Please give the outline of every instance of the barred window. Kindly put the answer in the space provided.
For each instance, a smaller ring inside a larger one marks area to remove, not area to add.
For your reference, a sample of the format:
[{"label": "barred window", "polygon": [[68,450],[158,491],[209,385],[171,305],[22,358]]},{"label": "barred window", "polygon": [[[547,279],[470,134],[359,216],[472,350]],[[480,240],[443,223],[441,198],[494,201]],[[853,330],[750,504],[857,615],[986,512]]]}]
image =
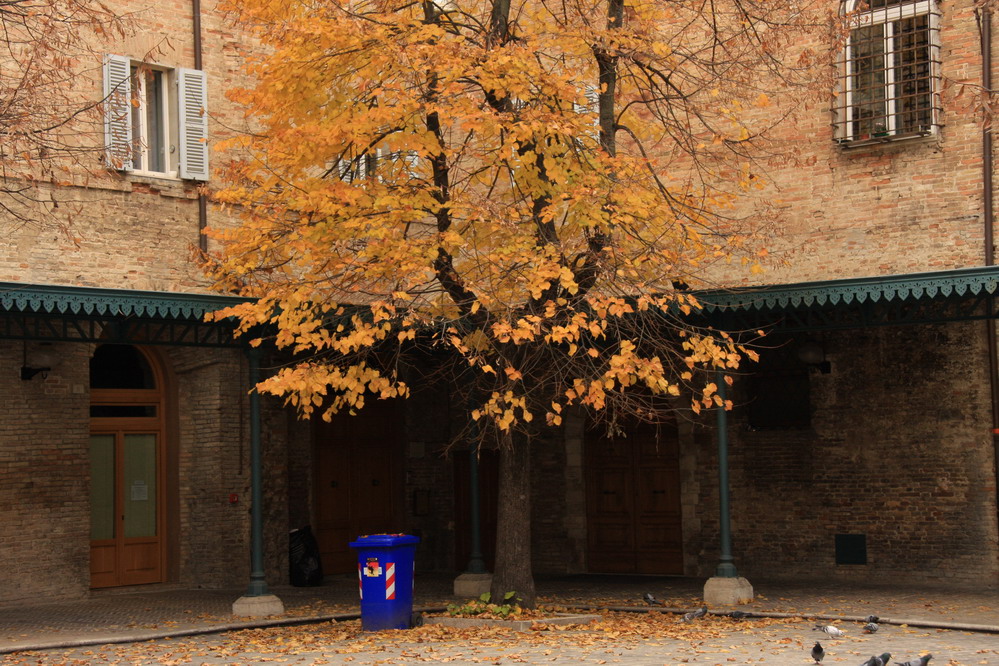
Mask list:
[{"label": "barred window", "polygon": [[835,111],[835,138],[842,143],[883,141],[935,134],[938,127],[939,13],[934,0],[907,1],[901,0],[846,0],[844,9],[853,14],[852,25],[839,70],[841,78]]}]

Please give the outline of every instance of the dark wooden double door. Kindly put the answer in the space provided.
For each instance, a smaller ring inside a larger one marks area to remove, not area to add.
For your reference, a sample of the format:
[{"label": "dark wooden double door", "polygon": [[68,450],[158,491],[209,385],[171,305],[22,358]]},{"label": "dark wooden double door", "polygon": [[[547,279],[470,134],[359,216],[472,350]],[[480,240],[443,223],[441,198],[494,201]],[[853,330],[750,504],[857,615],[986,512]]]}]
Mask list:
[{"label": "dark wooden double door", "polygon": [[313,421],[315,471],[314,476],[315,521],[314,530],[319,547],[324,574],[356,572],[357,563],[356,554],[348,544],[363,534],[397,533],[402,531],[404,437],[404,414],[401,401],[372,401],[356,415],[337,415],[329,424],[317,418]]},{"label": "dark wooden double door", "polygon": [[588,571],[598,573],[683,574],[683,561],[678,444],[675,426],[655,426],[641,425],[628,429],[628,437],[608,438],[592,431],[588,434],[585,450]]}]

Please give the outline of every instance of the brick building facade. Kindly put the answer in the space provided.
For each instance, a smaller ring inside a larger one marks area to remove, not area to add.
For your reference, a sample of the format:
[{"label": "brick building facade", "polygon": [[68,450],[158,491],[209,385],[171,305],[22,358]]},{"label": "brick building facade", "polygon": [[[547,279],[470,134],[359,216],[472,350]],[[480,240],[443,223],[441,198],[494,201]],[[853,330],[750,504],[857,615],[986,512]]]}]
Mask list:
[{"label": "brick building facade", "polygon": [[[180,176],[181,169],[172,82],[184,70],[204,71],[211,142],[243,121],[222,93],[240,81],[241,57],[250,46],[226,24],[213,3],[121,0],[114,5],[135,15],[134,35],[103,46],[123,64],[149,64],[164,77],[166,148],[134,169],[60,194],[73,205],[70,235],[42,225],[9,225],[0,244],[0,309],[4,315],[0,353],[0,553],[8,565],[0,575],[0,603],[87,596],[94,584],[94,506],[100,502],[93,437],[126,437],[142,429],[101,417],[101,387],[93,387],[92,363],[102,339],[139,348],[158,379],[156,399],[156,477],[115,487],[119,502],[157,502],[158,569],[152,582],[202,587],[239,587],[250,575],[250,449],[247,357],[238,345],[193,343],[174,328],[208,291],[191,257],[204,225],[225,224],[222,212],[198,202],[203,179]],[[774,348],[737,378],[729,423],[733,542],[736,564],[748,578],[830,576],[854,580],[947,580],[959,585],[999,584],[999,549],[990,354],[982,308],[954,317],[946,299],[926,303],[912,296],[922,315],[904,320],[887,314],[837,325],[786,325],[799,304],[772,310]],[[991,265],[986,161],[982,126],[967,104],[983,75],[982,21],[972,1],[900,3],[888,0],[871,23],[904,24],[914,16],[932,17],[909,31],[926,35],[930,91],[915,92],[932,110],[872,132],[872,114],[830,109],[819,99],[783,137],[800,148],[800,165],[773,172],[786,222],[773,253],[788,260],[752,284],[741,275],[726,276],[727,283],[761,294],[769,286],[918,274]],[[399,463],[398,473],[365,462],[362,441],[374,422],[345,417],[329,432],[264,399],[262,417],[264,548],[267,580],[287,583],[287,531],[310,523],[323,542],[330,573],[339,573],[351,530],[419,533],[418,568],[460,572],[468,562],[467,465],[451,439],[461,430],[460,391],[439,382],[413,382],[419,389],[391,413],[400,427],[377,446]],[[620,464],[594,462],[602,442],[577,415],[536,447],[532,474],[535,571],[544,573],[623,572],[711,575],[718,558],[717,428],[710,415],[696,417],[680,411],[675,426],[615,444]],[[96,334],[41,335],[34,323],[67,319],[59,312],[15,300],[38,285],[66,287],[57,298],[105,303],[165,294],[192,299],[161,316],[107,314]],[[179,337],[156,337],[150,329],[116,338],[115,325],[151,318]],[[491,462],[482,457],[483,525],[490,525]],[[98,99],[107,70],[95,65],[79,86]],[[794,353],[806,342],[820,346],[823,362],[807,364]],[[19,368],[41,366],[49,370],[22,380]],[[200,56],[193,18],[200,7]],[[599,507],[601,491],[618,505]],[[115,558],[132,558],[120,543]]]}]

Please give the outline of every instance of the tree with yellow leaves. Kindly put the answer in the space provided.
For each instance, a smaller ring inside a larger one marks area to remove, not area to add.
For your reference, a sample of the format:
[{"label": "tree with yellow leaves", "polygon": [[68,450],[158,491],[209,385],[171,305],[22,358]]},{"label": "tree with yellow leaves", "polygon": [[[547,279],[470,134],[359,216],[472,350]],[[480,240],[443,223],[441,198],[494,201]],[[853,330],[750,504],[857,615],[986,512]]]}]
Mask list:
[{"label": "tree with yellow leaves", "polygon": [[446,348],[475,384],[469,417],[482,437],[500,447],[500,510],[494,596],[513,589],[528,608],[535,603],[530,560],[530,443],[572,408],[613,425],[627,417],[657,422],[684,404],[695,411],[724,404],[716,393],[715,373],[735,368],[747,350],[725,332],[694,328],[686,318],[699,305],[687,287],[703,285],[716,264],[757,270],[773,220],[764,207],[739,204],[765,185],[760,158],[781,152],[767,134],[803,96],[786,92],[811,80],[815,56],[795,41],[822,23],[805,0],[592,0],[566,3],[538,0],[240,0],[231,10],[269,49],[249,66],[255,86],[230,92],[259,129],[228,143],[227,187],[216,198],[242,215],[238,227],[215,231],[224,249],[205,263],[218,288],[256,299],[221,314],[238,316],[243,331],[269,323],[273,343],[300,358],[260,384],[259,390],[283,396],[303,414],[361,409],[366,400],[408,395],[395,359],[422,345]]}]

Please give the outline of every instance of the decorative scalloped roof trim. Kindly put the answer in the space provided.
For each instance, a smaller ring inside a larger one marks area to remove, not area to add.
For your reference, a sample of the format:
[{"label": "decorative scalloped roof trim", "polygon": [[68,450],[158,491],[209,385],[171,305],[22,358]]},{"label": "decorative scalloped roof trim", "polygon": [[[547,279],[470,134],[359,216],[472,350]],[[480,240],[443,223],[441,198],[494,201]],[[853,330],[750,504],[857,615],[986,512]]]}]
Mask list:
[{"label": "decorative scalloped roof trim", "polygon": [[97,316],[132,316],[151,319],[202,320],[206,313],[244,302],[245,298],[229,296],[172,292],[162,292],[0,282],[0,312],[14,312],[26,314],[51,314]]},{"label": "decorative scalloped roof trim", "polygon": [[708,313],[720,311],[778,311],[833,307],[842,304],[886,301],[911,302],[923,299],[962,297],[967,295],[996,294],[999,283],[999,266],[988,266],[945,271],[860,278],[719,290],[696,291],[695,295]]}]

